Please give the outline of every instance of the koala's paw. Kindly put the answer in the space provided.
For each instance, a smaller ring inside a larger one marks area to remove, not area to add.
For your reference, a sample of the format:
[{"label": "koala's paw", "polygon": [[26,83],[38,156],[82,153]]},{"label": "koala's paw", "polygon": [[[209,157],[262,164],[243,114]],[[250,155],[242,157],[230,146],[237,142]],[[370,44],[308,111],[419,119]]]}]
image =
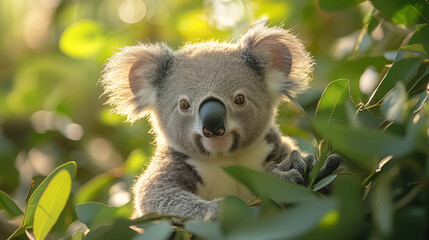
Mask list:
[{"label": "koala's paw", "polygon": [[[271,163],[267,165],[266,170],[270,173],[284,180],[303,185],[305,185],[307,176],[315,165],[316,161],[315,157],[313,155],[309,155],[303,158],[298,151],[295,150],[290,153],[286,159],[279,163]],[[316,178],[315,182],[318,182],[322,179],[330,175],[339,168],[341,164],[345,162],[345,159],[341,156],[337,154],[330,154],[327,158],[323,166],[320,170]]]},{"label": "koala's paw", "polygon": [[313,167],[316,161],[314,155],[309,155],[303,158],[299,152],[299,151],[295,150],[290,153],[286,159],[279,163],[269,163],[266,168],[267,172],[268,172],[284,180],[303,185],[305,185],[305,180],[307,175]]}]

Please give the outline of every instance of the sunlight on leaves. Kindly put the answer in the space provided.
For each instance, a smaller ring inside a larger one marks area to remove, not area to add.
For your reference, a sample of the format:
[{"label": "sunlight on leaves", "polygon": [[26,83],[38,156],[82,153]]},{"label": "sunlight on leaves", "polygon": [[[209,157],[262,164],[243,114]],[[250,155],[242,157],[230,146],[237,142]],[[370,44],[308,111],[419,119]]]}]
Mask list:
[{"label": "sunlight on leaves", "polygon": [[47,235],[56,222],[61,213],[65,206],[71,191],[71,186],[72,180],[69,172],[65,169],[64,169],[54,176],[48,185],[46,189],[42,195],[36,207],[34,218],[34,227],[33,232],[37,240],[38,239],[44,239]]}]

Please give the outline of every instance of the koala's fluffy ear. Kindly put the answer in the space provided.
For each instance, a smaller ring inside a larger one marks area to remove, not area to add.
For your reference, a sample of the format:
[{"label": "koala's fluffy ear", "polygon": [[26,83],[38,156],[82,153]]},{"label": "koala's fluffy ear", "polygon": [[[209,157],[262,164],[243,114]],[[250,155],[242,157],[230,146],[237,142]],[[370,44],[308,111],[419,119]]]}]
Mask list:
[{"label": "koala's fluffy ear", "polygon": [[265,21],[260,21],[255,23],[239,41],[239,47],[248,66],[254,70],[259,74],[265,77],[270,92],[276,97],[288,95],[294,97],[305,89],[311,79],[311,75],[313,68],[313,59],[298,38],[288,31],[279,27],[268,27]]},{"label": "koala's fluffy ear", "polygon": [[109,99],[106,103],[113,106],[116,113],[127,116],[128,121],[132,122],[144,116],[148,110],[152,109],[155,103],[157,86],[159,86],[166,76],[172,64],[173,58],[173,52],[164,44],[142,44],[135,46],[122,48],[121,51],[115,54],[110,58],[105,66],[101,82],[104,88],[104,94],[108,95]]}]

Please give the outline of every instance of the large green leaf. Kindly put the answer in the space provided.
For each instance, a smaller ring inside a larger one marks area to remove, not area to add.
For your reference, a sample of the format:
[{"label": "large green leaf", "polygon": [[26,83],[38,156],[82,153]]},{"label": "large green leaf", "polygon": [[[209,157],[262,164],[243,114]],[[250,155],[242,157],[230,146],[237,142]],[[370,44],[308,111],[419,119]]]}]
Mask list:
[{"label": "large green leaf", "polygon": [[254,170],[239,166],[232,166],[230,167],[225,167],[224,170],[235,179],[244,185],[254,194],[261,197],[269,198],[278,202],[289,203],[294,203],[304,201],[314,200],[318,198],[312,191],[302,186],[285,181],[272,175],[267,173]]},{"label": "large green leaf", "polygon": [[398,82],[402,81],[407,86],[408,82],[413,76],[419,68],[421,64],[425,59],[421,57],[411,57],[409,58],[404,58],[394,62],[371,96],[366,105],[368,106],[379,103],[385,96]]},{"label": "large green leaf", "polygon": [[317,228],[309,232],[297,239],[301,240],[312,239],[324,240],[361,239],[355,235],[363,228],[361,228],[363,221],[363,207],[360,181],[356,177],[341,175],[337,179],[333,186],[333,196],[338,202],[338,206],[327,214],[325,216],[321,221]]},{"label": "large green leaf", "polygon": [[169,240],[173,232],[173,227],[170,221],[162,220],[163,221],[149,222],[144,223],[137,225],[137,226],[144,229],[144,232],[141,234],[136,234],[133,240]]},{"label": "large green leaf", "polygon": [[135,231],[130,228],[132,221],[128,219],[118,218],[112,223],[105,225],[100,226],[97,228],[93,230],[89,231],[89,233],[85,236],[84,240],[97,240],[101,239],[106,240],[131,239],[137,234]]},{"label": "large green leaf", "polygon": [[25,229],[33,226],[33,220],[37,205],[42,195],[48,186],[51,181],[59,172],[63,170],[67,170],[73,180],[76,173],[76,163],[72,161],[64,164],[60,166],[50,173],[36,189],[31,195],[27,203],[26,207],[23,221],[21,225],[10,238],[15,237],[24,233]]},{"label": "large green leaf", "polygon": [[424,0],[373,0],[371,2],[375,8],[379,10],[381,14],[392,21],[393,23],[398,24],[410,25],[424,23],[429,23],[429,4]]},{"label": "large green leaf", "polygon": [[87,202],[89,203],[77,204],[75,208],[77,216],[81,222],[85,224],[90,230],[100,225],[112,222],[117,218],[129,218],[131,214],[130,209],[127,205],[120,207],[110,207],[100,203],[94,202]]},{"label": "large green leaf", "polygon": [[67,202],[71,190],[72,180],[69,172],[65,169],[64,169],[54,176],[43,193],[37,205],[34,216],[33,231],[36,239],[45,239],[45,238],[58,219]]},{"label": "large green leaf", "polygon": [[408,45],[418,44],[422,44],[424,49],[425,49],[426,54],[429,54],[429,24],[424,24],[417,29],[411,37],[408,43]]},{"label": "large green leaf", "polygon": [[190,220],[192,221],[187,221],[185,224],[185,229],[189,232],[203,239],[210,240],[226,239],[226,238],[222,232],[221,227],[219,222],[210,221],[198,220]]},{"label": "large green leaf", "polygon": [[340,1],[336,0],[319,0],[319,4],[322,9],[328,11],[340,10],[348,8],[355,6],[364,1],[365,0],[344,0]]},{"label": "large green leaf", "polygon": [[245,225],[236,228],[226,235],[226,239],[236,240],[241,239],[251,240],[268,239],[288,239],[300,236],[317,227],[322,218],[336,207],[337,203],[334,199],[320,199],[319,200],[302,203],[296,206],[288,208],[284,211],[282,211],[264,218],[260,218]]},{"label": "large green leaf", "polygon": [[346,115],[344,105],[346,101],[350,98],[349,81],[345,79],[341,79],[332,82],[327,86],[320,99],[317,106],[316,113],[316,118],[323,118],[328,120],[329,123],[331,120],[336,119],[344,120]]},{"label": "large green leaf", "polygon": [[220,204],[220,217],[221,227],[223,232],[227,233],[231,231],[238,226],[242,225],[246,223],[250,220],[254,218],[254,214],[252,212],[251,208],[244,202],[240,199],[236,197],[232,196],[226,196]]},{"label": "large green leaf", "polygon": [[22,210],[21,209],[9,195],[4,192],[0,190],[0,209],[5,210],[7,214],[10,218],[19,216],[24,214]]},{"label": "large green leaf", "polygon": [[374,171],[376,168],[379,160],[389,155],[401,156],[410,152],[413,148],[413,142],[402,137],[377,131],[373,131],[366,129],[358,129],[342,124],[330,125],[324,121],[315,120],[312,125],[316,131],[334,144],[336,150],[345,157],[359,166],[370,171]]}]

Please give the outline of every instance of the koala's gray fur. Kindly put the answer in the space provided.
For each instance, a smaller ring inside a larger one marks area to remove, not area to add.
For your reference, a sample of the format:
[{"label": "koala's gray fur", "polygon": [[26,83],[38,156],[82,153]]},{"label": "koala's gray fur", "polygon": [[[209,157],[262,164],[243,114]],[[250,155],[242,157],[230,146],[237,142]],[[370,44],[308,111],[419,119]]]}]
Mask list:
[{"label": "koala's gray fur", "polygon": [[[257,23],[235,44],[210,41],[196,44],[189,44],[177,51],[173,51],[164,44],[141,44],[131,47],[125,47],[108,60],[101,82],[109,98],[108,103],[114,106],[116,112],[125,116],[132,122],[149,114],[157,137],[157,150],[147,169],[139,178],[134,187],[134,204],[136,217],[152,212],[188,217],[207,218],[216,218],[218,202],[225,196],[232,194],[247,200],[252,196],[246,189],[224,173],[220,167],[231,165],[240,165],[260,170],[265,170],[288,181],[303,183],[306,174],[315,161],[313,156],[303,157],[289,138],[281,137],[274,121],[278,104],[289,96],[295,96],[306,88],[310,80],[313,67],[313,60],[300,41],[290,32],[279,27],[269,27],[262,21]],[[199,110],[201,105],[208,99],[214,99],[225,106],[225,136],[206,138],[203,134]],[[246,100],[244,106],[238,106],[233,100],[240,94],[244,95]],[[180,100],[185,100],[191,105],[187,110],[180,109]]]}]

